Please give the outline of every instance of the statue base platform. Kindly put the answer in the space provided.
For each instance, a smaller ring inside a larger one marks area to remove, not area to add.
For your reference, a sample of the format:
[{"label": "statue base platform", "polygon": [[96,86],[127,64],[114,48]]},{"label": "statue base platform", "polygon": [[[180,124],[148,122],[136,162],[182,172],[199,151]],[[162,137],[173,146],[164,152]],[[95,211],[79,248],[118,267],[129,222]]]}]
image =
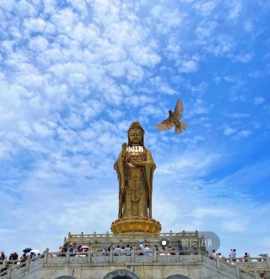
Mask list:
[{"label": "statue base platform", "polygon": [[134,217],[130,218],[124,218],[118,219],[112,223],[111,228],[113,234],[128,234],[133,233],[152,234],[159,234],[161,230],[161,224],[157,221],[153,219],[149,218],[137,217]]}]

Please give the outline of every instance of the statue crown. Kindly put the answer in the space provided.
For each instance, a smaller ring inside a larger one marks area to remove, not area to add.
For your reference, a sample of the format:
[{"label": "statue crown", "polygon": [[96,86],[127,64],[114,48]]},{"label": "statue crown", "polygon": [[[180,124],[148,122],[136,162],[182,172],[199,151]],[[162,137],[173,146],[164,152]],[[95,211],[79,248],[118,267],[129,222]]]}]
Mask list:
[{"label": "statue crown", "polygon": [[138,121],[134,121],[136,122],[133,122],[130,126],[128,130],[128,132],[133,129],[140,129],[143,133],[144,135],[144,129],[143,128]]}]

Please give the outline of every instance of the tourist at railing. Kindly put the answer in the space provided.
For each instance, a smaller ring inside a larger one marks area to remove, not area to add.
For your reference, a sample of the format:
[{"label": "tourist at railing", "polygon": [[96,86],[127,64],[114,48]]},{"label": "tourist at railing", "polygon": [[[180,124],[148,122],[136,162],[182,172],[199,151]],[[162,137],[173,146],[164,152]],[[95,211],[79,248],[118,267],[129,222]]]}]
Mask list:
[{"label": "tourist at railing", "polygon": [[109,255],[108,250],[109,249],[103,248],[102,251],[102,256],[108,256]]},{"label": "tourist at railing", "polygon": [[219,252],[218,254],[217,252],[217,259],[221,261],[226,262],[226,257]]},{"label": "tourist at railing", "polygon": [[9,261],[12,261],[15,265],[17,262],[19,257],[17,253],[18,252],[15,252],[11,253],[9,257]]},{"label": "tourist at railing", "polygon": [[157,249],[158,254],[162,256],[165,255],[169,255],[168,247],[166,246],[165,246],[158,247],[158,251]]},{"label": "tourist at railing", "polygon": [[71,244],[68,248],[67,253],[68,251],[69,256],[71,256],[71,257],[76,255],[77,251],[77,248],[75,243]]},{"label": "tourist at railing", "polygon": [[153,251],[146,243],[143,248],[143,254],[147,256],[152,256],[153,255]]},{"label": "tourist at railing", "polygon": [[25,266],[26,264],[26,262],[29,256],[26,255],[26,253],[23,253],[20,258],[20,262],[21,266]]},{"label": "tourist at railing", "polygon": [[66,248],[62,246],[59,247],[58,255],[59,257],[63,257],[66,256],[67,248]]},{"label": "tourist at railing", "polygon": [[217,259],[217,253],[215,249],[214,248],[210,254],[209,253],[209,258],[215,260]]},{"label": "tourist at railing", "polygon": [[113,255],[116,256],[120,256],[121,254],[121,250],[120,245],[118,245],[114,248],[113,249]]},{"label": "tourist at railing", "polygon": [[170,255],[177,255],[177,249],[174,247],[169,247],[169,251]]},{"label": "tourist at railing", "polygon": [[4,264],[3,263],[6,259],[5,253],[2,251],[0,253],[0,264]]},{"label": "tourist at railing", "polygon": [[248,262],[250,259],[250,255],[246,252],[245,252],[243,257],[243,261],[246,262]]},{"label": "tourist at railing", "polygon": [[267,261],[268,257],[269,258],[268,254],[259,254],[259,258],[260,256],[259,261],[262,262]]},{"label": "tourist at railing", "polygon": [[237,257],[236,249],[231,249],[230,251],[229,258],[231,262],[236,262],[236,255]]},{"label": "tourist at railing", "polygon": [[89,250],[89,246],[85,245],[80,245],[77,247],[77,251],[83,255],[87,255]]}]

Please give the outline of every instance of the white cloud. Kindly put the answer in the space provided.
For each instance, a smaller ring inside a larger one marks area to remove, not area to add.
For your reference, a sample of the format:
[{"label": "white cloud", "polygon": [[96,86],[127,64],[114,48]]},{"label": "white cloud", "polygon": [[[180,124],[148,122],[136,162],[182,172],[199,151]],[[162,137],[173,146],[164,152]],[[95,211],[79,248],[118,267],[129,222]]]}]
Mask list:
[{"label": "white cloud", "polygon": [[28,21],[27,18],[24,22],[25,30],[25,32],[27,28],[28,29],[27,31],[28,33],[33,32],[40,32],[40,33],[44,32],[47,26],[47,22],[42,18],[30,18]]},{"label": "white cloud", "polygon": [[248,225],[250,225],[244,221],[243,222],[243,218],[240,222],[240,220],[228,220],[222,224],[222,226],[226,232],[238,233],[242,233],[246,231],[248,229]]},{"label": "white cloud", "polygon": [[199,61],[195,58],[194,58],[190,60],[184,60],[180,62],[179,68],[179,72],[182,73],[192,73],[197,71],[199,67],[198,62]]},{"label": "white cloud", "polygon": [[238,19],[242,11],[242,1],[240,0],[233,0],[229,2],[228,3],[229,13],[229,17],[231,20],[235,20]]},{"label": "white cloud", "polygon": [[194,4],[194,6],[202,15],[206,16],[212,13],[217,6],[218,5],[218,1],[214,0],[211,0],[207,1],[201,1],[197,3]]},{"label": "white cloud", "polygon": [[206,171],[213,166],[214,162],[219,158],[218,154],[210,156],[205,156],[205,154],[198,151],[197,153],[195,152],[190,152],[186,154],[182,154],[180,158],[174,158],[171,163],[162,163],[157,170],[157,172],[161,175],[168,175],[177,174],[179,178],[184,177],[191,177],[196,174],[196,176],[204,175],[205,170]]},{"label": "white cloud", "polygon": [[44,37],[38,36],[39,37],[35,37],[30,41],[29,46],[32,51],[37,51],[37,52],[46,50],[48,46],[48,42],[47,41]]},{"label": "white cloud", "polygon": [[213,208],[207,207],[209,208],[198,208],[194,209],[192,213],[191,213],[194,218],[204,219],[205,218],[213,217],[217,218],[221,217],[222,218],[232,218],[234,214],[227,209],[223,208],[221,208],[215,207],[217,208]]},{"label": "white cloud", "polygon": [[223,130],[225,136],[229,136],[233,135],[236,131],[235,129],[230,127],[228,127],[224,128],[224,132]]},{"label": "white cloud", "polygon": [[15,2],[14,0],[9,0],[11,1],[1,1],[0,3],[0,7],[5,11],[11,12],[13,8],[13,6]]},{"label": "white cloud", "polygon": [[251,61],[253,57],[254,56],[250,53],[243,53],[241,54],[235,55],[233,58],[237,61],[241,62],[242,63],[247,63]]},{"label": "white cloud", "polygon": [[177,9],[171,10],[166,7],[163,5],[155,5],[151,10],[151,17],[148,21],[149,24],[155,22],[155,28],[156,28],[158,32],[163,33],[169,32],[171,29],[178,28],[182,25],[186,15],[178,10]]},{"label": "white cloud", "polygon": [[244,130],[240,130],[237,135],[237,136],[241,138],[245,138],[249,137],[252,133],[252,131],[250,130],[244,129],[246,130],[242,129]]},{"label": "white cloud", "polygon": [[37,15],[37,11],[34,6],[29,3],[28,1],[24,0],[22,0],[14,5],[15,11],[21,16],[28,17],[26,16],[32,17],[30,16],[35,16]]}]

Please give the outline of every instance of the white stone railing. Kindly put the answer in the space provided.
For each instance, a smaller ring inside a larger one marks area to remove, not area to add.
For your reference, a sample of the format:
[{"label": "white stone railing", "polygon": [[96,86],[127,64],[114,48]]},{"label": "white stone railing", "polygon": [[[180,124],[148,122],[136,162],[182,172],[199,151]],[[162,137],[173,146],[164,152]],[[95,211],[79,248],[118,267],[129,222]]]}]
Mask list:
[{"label": "white stone railing", "polygon": [[59,252],[52,252],[46,251],[43,255],[32,258],[34,259],[29,258],[23,263],[17,261],[15,262],[10,261],[0,262],[0,279],[6,279],[19,278],[28,272],[32,272],[43,267],[62,267],[70,264],[75,265],[94,266],[98,265],[127,264],[141,264],[139,263],[148,264],[170,264],[187,265],[198,264],[204,262],[210,265],[215,266],[222,271],[233,274],[237,273],[241,273],[241,269],[246,270],[270,270],[270,258],[250,257],[249,259],[237,258],[233,262],[227,258],[221,258],[211,259],[204,255],[196,254],[192,251],[185,250],[183,254],[173,255],[163,251],[156,251],[153,249],[147,252],[147,254],[141,255],[139,254],[139,250],[132,250],[130,255],[115,255],[113,250],[108,255],[103,255],[101,251],[71,254],[68,253],[60,255]]},{"label": "white stone railing", "polygon": [[15,274],[26,273],[30,271],[31,270],[32,271],[36,269],[37,265],[40,266],[44,259],[44,255],[40,255],[32,258],[28,258],[24,261],[23,262],[17,261],[11,261],[7,260],[2,262],[2,264],[0,261],[0,277],[1,279],[8,278],[8,279],[12,278],[16,278],[18,277],[13,275]]},{"label": "white stone railing", "polygon": [[[73,234],[69,233],[68,236],[68,238],[78,238],[82,239],[97,238],[113,238],[117,237],[113,234],[111,233],[100,234],[95,232],[91,234],[87,234],[82,232],[83,233],[77,234]],[[160,238],[165,237],[163,238],[169,237],[180,236],[193,237],[197,237],[199,236],[199,232],[197,231],[190,231],[172,232],[173,231],[165,233],[160,233],[159,236]]]},{"label": "white stone railing", "polygon": [[229,258],[225,258],[227,262],[231,263],[242,264],[258,263],[262,263],[270,265],[270,257],[246,257],[248,258],[242,257],[238,257],[233,260]]},{"label": "white stone railing", "polygon": [[251,274],[257,278],[263,278],[259,276],[261,273],[265,273],[270,275],[270,258],[268,257],[249,257],[247,258],[241,257],[233,259],[222,257],[216,257],[215,259],[211,259],[209,258],[210,261],[214,261],[219,269],[225,269],[229,266],[235,269],[237,274],[242,272],[246,273]]},{"label": "white stone railing", "polygon": [[83,253],[72,256],[68,254],[65,256],[59,257],[57,253],[49,253],[44,259],[44,264],[50,266],[57,266],[70,263],[74,264],[89,265],[103,264],[126,263],[157,263],[162,264],[175,263],[190,264],[197,263],[202,261],[202,255],[171,255],[160,253],[150,253],[147,255],[139,255],[135,253],[131,253],[129,256],[125,255],[121,255],[117,256],[112,253],[108,255],[104,255],[98,254],[94,255],[90,253],[87,254]]},{"label": "white stone railing", "polygon": [[[197,264],[203,261],[203,255],[171,255],[164,253],[149,252],[147,255],[139,255],[134,251],[130,256],[124,255],[117,256],[112,252],[108,255],[103,255],[99,252],[95,254],[91,252],[87,253],[77,253],[74,255],[67,254],[60,256],[58,252],[47,252],[43,255],[33,258],[34,259],[28,258],[26,262],[21,263],[16,261],[8,261],[4,264],[0,264],[0,279],[7,279],[20,278],[29,272],[32,272],[43,267],[63,267],[70,264],[75,265],[93,266],[100,265],[125,264],[151,264],[155,263],[162,264],[181,264],[185,265],[190,264]],[[3,267],[6,263],[6,268]]]},{"label": "white stone railing", "polygon": [[261,271],[269,272],[270,274],[270,257],[250,257],[246,258],[242,257],[243,258],[237,258],[233,260],[231,259],[225,259],[227,263],[231,264],[229,265],[234,265],[246,271],[260,272]]}]

